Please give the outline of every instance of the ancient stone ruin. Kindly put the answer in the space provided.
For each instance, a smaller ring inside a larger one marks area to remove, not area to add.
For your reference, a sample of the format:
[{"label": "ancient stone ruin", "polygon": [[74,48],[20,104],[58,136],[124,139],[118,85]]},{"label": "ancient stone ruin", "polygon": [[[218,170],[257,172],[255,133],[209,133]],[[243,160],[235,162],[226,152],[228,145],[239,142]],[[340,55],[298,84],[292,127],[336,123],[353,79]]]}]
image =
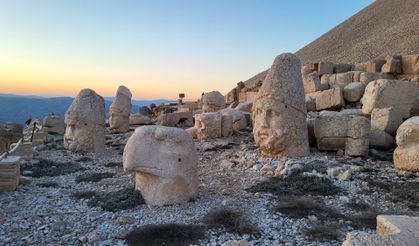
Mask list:
[{"label": "ancient stone ruin", "polygon": [[70,106],[66,113],[65,117],[66,129],[64,137],[64,147],[69,150],[76,152],[103,152],[105,149],[105,110],[104,99],[91,89],[82,89],[79,93]]},{"label": "ancient stone ruin", "polygon": [[300,60],[292,54],[282,54],[276,58],[259,91],[253,105],[253,131],[256,144],[264,155],[273,156],[299,157],[309,155],[308,137],[306,118],[306,110],[304,98],[304,90],[302,81]]},{"label": "ancient stone ruin", "polygon": [[123,86],[119,86],[116,95],[115,99],[110,106],[109,111],[109,120],[110,130],[117,133],[129,131],[129,124],[130,126],[129,120],[131,112],[131,106],[132,108],[131,101],[132,95],[130,91],[127,87]]},{"label": "ancient stone ruin", "polygon": [[190,135],[183,130],[171,127],[157,126],[145,126],[136,129],[134,134],[130,137],[125,148],[123,158],[124,170],[128,172],[134,172],[136,176],[136,189],[140,191],[147,204],[158,205],[163,205],[181,203],[185,203],[197,195],[198,190],[197,159],[195,146]]}]

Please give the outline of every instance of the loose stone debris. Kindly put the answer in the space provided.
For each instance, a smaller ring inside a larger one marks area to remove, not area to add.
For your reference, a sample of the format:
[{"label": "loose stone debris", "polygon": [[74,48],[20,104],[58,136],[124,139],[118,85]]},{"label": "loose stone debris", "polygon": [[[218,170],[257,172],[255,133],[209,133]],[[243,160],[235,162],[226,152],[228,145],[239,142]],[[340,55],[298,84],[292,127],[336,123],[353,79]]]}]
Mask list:
[{"label": "loose stone debris", "polygon": [[351,245],[402,242],[406,245],[416,245],[418,235],[410,228],[418,228],[419,204],[419,179],[417,155],[419,151],[418,122],[418,55],[394,55],[360,64],[336,64],[325,61],[302,65],[293,54],[282,54],[276,58],[269,72],[250,82],[240,82],[225,97],[215,91],[206,93],[196,102],[181,102],[140,108],[137,114],[131,114],[131,93],[127,87],[120,87],[110,112],[109,127],[106,126],[103,98],[90,89],[82,90],[67,112],[64,123],[52,113],[42,120],[32,119],[27,128],[16,125],[0,126],[0,238],[1,245],[222,245]]}]

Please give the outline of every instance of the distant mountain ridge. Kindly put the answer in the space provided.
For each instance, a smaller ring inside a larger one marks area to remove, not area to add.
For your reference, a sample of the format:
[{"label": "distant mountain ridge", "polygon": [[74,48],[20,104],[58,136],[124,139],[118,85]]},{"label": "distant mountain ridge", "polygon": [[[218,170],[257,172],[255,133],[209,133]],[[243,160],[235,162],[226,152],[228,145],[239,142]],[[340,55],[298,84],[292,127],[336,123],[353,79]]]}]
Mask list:
[{"label": "distant mountain ridge", "polygon": [[[23,123],[30,117],[41,119],[52,112],[57,115],[58,115],[64,119],[64,115],[74,98],[70,97],[45,97],[33,95],[28,96],[24,95],[4,94],[0,94],[0,123],[8,122]],[[164,103],[175,102],[172,100],[158,99],[156,100],[132,100],[132,113],[138,113],[141,106],[148,106],[153,103],[157,105]],[[109,107],[112,102],[113,98],[105,98],[105,107],[106,117],[108,117]]]}]

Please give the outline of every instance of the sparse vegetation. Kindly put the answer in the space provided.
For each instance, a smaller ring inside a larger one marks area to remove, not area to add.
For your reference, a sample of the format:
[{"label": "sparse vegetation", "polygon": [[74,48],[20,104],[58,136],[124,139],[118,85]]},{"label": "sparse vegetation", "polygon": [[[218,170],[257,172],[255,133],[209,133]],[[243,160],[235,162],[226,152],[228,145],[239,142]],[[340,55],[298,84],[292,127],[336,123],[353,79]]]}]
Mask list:
[{"label": "sparse vegetation", "polygon": [[83,156],[84,157],[81,157],[77,159],[76,158],[76,162],[80,162],[84,163],[85,162],[90,162],[94,160],[92,158]]},{"label": "sparse vegetation", "polygon": [[211,211],[203,217],[203,222],[210,228],[222,228],[232,233],[236,233],[240,235],[245,234],[253,235],[257,236],[260,233],[258,228],[250,222],[250,218],[240,210],[231,208],[219,208]]},{"label": "sparse vegetation", "polygon": [[75,192],[72,196],[78,199],[89,199],[97,195],[97,193],[93,191],[78,191],[80,192]]},{"label": "sparse vegetation", "polygon": [[64,175],[72,173],[79,171],[85,170],[79,163],[73,162],[55,162],[50,160],[44,159],[39,159],[39,163],[33,164],[27,164],[21,168],[21,172],[30,171],[30,173],[24,175],[37,178],[47,176],[51,177]]},{"label": "sparse vegetation", "polygon": [[337,240],[339,240],[342,238],[342,234],[340,230],[339,226],[333,224],[327,225],[318,224],[313,226],[305,231],[305,234],[309,239],[322,242]]},{"label": "sparse vegetation", "polygon": [[310,215],[315,215],[319,219],[333,219],[340,218],[343,216],[336,211],[324,205],[323,203],[317,202],[311,198],[305,197],[282,196],[278,198],[278,203],[275,209],[276,211],[284,214],[292,218],[304,218]]},{"label": "sparse vegetation", "polygon": [[186,246],[192,244],[197,244],[201,240],[205,238],[205,232],[204,227],[196,225],[168,224],[163,224],[161,225],[149,225],[143,226],[129,233],[126,238],[126,243],[130,246],[159,246],[163,245],[168,246]]},{"label": "sparse vegetation", "polygon": [[127,188],[122,190],[106,193],[96,194],[88,201],[88,205],[92,207],[100,207],[104,210],[114,212],[116,211],[130,209],[142,204],[146,204],[140,193],[133,188]]},{"label": "sparse vegetation", "polygon": [[111,167],[109,168],[117,167],[121,167],[122,169],[123,163],[121,162],[110,162],[104,165],[107,167]]},{"label": "sparse vegetation", "polygon": [[367,204],[363,202],[358,200],[352,199],[351,201],[347,203],[347,207],[351,208],[352,210],[359,211],[364,211],[370,209],[370,206]]},{"label": "sparse vegetation", "polygon": [[376,218],[379,213],[375,211],[371,210],[367,210],[369,211],[362,212],[355,214],[347,216],[346,215],[346,220],[351,221],[353,227],[357,229],[367,228],[374,229],[376,228]]},{"label": "sparse vegetation", "polygon": [[75,181],[78,183],[83,182],[98,182],[102,180],[102,179],[114,177],[115,175],[115,173],[103,172],[101,173],[84,173],[78,176],[77,176]]},{"label": "sparse vegetation", "polygon": [[39,187],[50,188],[57,188],[59,187],[58,183],[54,182],[42,182],[44,183],[39,183],[38,185]]},{"label": "sparse vegetation", "polygon": [[249,191],[254,192],[269,192],[273,194],[280,195],[302,196],[303,195],[319,195],[324,196],[337,194],[341,192],[340,188],[336,187],[331,180],[325,177],[321,177],[313,175],[303,175],[299,174],[283,178],[277,177],[272,177],[267,180],[253,186],[248,189]]}]

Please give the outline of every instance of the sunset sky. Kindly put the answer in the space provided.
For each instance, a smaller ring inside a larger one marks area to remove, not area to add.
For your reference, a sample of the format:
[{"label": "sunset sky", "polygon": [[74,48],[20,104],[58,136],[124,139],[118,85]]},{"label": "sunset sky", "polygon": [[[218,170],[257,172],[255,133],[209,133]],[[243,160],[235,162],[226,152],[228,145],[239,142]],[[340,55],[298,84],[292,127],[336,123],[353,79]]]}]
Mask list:
[{"label": "sunset sky", "polygon": [[197,99],[203,91],[218,90],[224,94],[234,87],[236,83],[247,79],[269,67],[276,55],[285,52],[295,52],[352,15],[373,2],[373,0],[340,1],[332,0],[313,1],[309,0],[292,1],[270,0],[151,0],[147,1],[69,0],[0,0],[0,93],[6,93],[57,96],[75,96],[81,88],[91,88],[103,96],[113,96],[119,84],[128,86],[136,99],[176,99],[179,92],[185,92],[188,99]]}]

